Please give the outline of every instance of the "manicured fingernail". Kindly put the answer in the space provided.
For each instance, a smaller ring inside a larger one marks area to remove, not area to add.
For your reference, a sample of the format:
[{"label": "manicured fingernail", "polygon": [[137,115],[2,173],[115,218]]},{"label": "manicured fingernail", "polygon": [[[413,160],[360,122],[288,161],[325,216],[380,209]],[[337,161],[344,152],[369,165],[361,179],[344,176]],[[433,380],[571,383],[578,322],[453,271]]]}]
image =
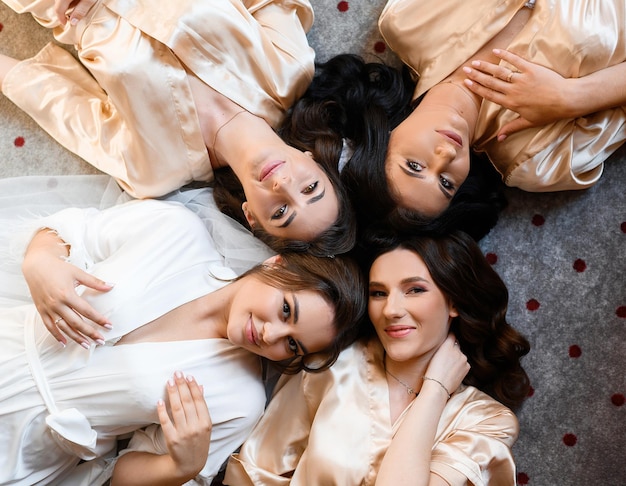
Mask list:
[{"label": "manicured fingernail", "polygon": [[190,375],[189,374],[186,378],[187,381],[190,382],[194,382],[194,377]]},{"label": "manicured fingernail", "polygon": [[99,345],[101,346],[105,344],[105,341],[102,339],[96,339],[95,342]]},{"label": "manicured fingernail", "polygon": [[504,141],[507,137],[507,135],[506,134],[502,134],[497,137],[497,139],[499,142]]},{"label": "manicured fingernail", "polygon": [[174,381],[171,377],[169,380],[168,378],[168,385],[173,387],[174,385]]},{"label": "manicured fingernail", "polygon": [[479,67],[480,66],[480,62],[476,60],[473,60],[471,64],[476,67]]},{"label": "manicured fingernail", "polygon": [[112,324],[108,323],[104,323],[106,324],[103,324],[103,327],[109,330],[111,330],[113,328]]},{"label": "manicured fingernail", "polygon": [[157,406],[162,406],[164,405],[164,401],[162,399],[158,399],[157,404]]},{"label": "manicured fingernail", "polygon": [[114,287],[115,285],[114,283],[106,282],[105,283],[106,286]]},{"label": "manicured fingernail", "polygon": [[58,341],[59,344],[64,348],[66,347],[66,343],[65,343],[62,341]]},{"label": "manicured fingernail", "polygon": [[493,48],[493,53],[497,55],[501,54],[500,53],[500,49],[496,49],[498,48],[494,49]]},{"label": "manicured fingernail", "polygon": [[471,73],[472,72],[471,68],[470,68],[466,66],[464,68],[463,66],[463,71],[467,74]]},{"label": "manicured fingernail", "polygon": [[88,350],[90,349],[90,344],[86,342],[82,342],[81,345],[83,347]]},{"label": "manicured fingernail", "polygon": [[71,25],[75,26],[79,21],[80,20],[76,18],[72,18],[70,21]]},{"label": "manicured fingernail", "polygon": [[466,79],[463,81],[466,86],[470,87],[474,84],[473,83],[471,80],[467,79]]},{"label": "manicured fingernail", "polygon": [[178,378],[182,378],[183,376],[182,372],[178,371],[175,372],[175,377]]}]

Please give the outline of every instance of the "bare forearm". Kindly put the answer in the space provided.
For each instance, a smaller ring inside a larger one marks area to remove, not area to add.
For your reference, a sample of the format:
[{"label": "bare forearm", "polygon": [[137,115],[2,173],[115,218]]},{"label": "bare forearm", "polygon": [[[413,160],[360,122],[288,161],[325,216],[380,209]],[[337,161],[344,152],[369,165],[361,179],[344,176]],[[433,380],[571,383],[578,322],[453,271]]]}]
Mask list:
[{"label": "bare forearm", "polygon": [[580,117],[603,110],[622,106],[626,106],[626,61],[622,63],[609,67],[582,77],[568,80],[569,85],[567,101],[572,111],[572,118]]},{"label": "bare forearm", "polygon": [[169,455],[159,455],[142,452],[130,452],[120,457],[116,463],[111,481],[111,486],[179,486],[192,479],[196,476],[196,473],[190,473],[184,474],[179,471]]},{"label": "bare forearm", "polygon": [[406,485],[414,486],[429,485],[431,481],[430,465],[433,445],[439,420],[446,403],[447,398],[438,387],[437,383],[425,382],[419,394],[392,441],[381,464],[376,483],[377,486]]}]

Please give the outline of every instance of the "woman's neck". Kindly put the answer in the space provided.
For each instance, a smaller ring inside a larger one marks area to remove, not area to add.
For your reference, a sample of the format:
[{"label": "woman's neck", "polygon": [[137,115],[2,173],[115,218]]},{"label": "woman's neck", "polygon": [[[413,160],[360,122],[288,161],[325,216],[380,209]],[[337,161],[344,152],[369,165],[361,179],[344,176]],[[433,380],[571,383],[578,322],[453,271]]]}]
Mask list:
[{"label": "woman's neck", "polygon": [[465,120],[469,131],[468,135],[471,142],[474,141],[476,125],[477,124],[482,98],[475,94],[468,88],[463,85],[462,80],[454,77],[449,77],[440,83],[432,87],[426,94],[420,104],[435,105],[450,110]]},{"label": "woman's neck", "polygon": [[244,110],[240,110],[216,131],[215,137],[210,151],[219,167],[229,166],[240,179],[244,170],[252,164],[259,158],[260,154],[273,145],[285,145],[282,140],[265,120]]}]

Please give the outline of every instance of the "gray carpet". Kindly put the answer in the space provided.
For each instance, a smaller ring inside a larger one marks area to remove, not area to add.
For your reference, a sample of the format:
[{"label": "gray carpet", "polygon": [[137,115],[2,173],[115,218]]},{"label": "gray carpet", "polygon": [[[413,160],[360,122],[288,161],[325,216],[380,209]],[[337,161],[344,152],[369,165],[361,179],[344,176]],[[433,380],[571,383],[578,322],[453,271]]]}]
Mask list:
[{"label": "gray carpet", "polygon": [[[533,349],[524,362],[532,381],[533,392],[519,413],[521,436],[514,448],[518,469],[518,484],[538,486],[626,485],[626,407],[623,402],[626,391],[626,288],[624,274],[626,267],[626,147],[610,157],[601,181],[589,191],[552,194],[533,194],[512,190],[507,191],[510,203],[497,227],[480,244],[508,285],[511,296],[509,318],[530,340]],[[341,52],[359,53],[368,60],[397,61],[383,46],[377,33],[376,20],[385,0],[312,0],[317,16],[310,40],[321,61]],[[90,166],[65,151],[5,99],[0,97],[0,176],[96,173]],[[0,4],[0,52],[22,58],[33,55],[51,36],[27,16],[19,16]]]}]

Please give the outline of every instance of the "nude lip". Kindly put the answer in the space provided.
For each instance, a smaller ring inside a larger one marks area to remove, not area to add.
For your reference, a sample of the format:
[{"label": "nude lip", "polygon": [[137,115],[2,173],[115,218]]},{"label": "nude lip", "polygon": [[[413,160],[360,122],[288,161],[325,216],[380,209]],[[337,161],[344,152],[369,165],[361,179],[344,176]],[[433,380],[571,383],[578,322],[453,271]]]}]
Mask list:
[{"label": "nude lip", "polygon": [[401,325],[394,326],[390,326],[385,328],[384,330],[387,335],[393,338],[400,338],[405,336],[409,334],[413,329],[412,327]]},{"label": "nude lip", "polygon": [[277,170],[280,166],[284,164],[284,161],[281,161],[277,160],[268,163],[264,166],[260,174],[260,179],[258,180],[263,181]]},{"label": "nude lip", "polygon": [[462,138],[457,134],[453,132],[444,130],[442,131],[438,131],[438,134],[439,133],[452,141],[456,144],[461,147],[463,147],[463,145]]},{"label": "nude lip", "polygon": [[254,328],[254,322],[253,324],[252,316],[250,316],[245,329],[246,337],[249,342],[254,345],[257,345],[255,329]]}]

